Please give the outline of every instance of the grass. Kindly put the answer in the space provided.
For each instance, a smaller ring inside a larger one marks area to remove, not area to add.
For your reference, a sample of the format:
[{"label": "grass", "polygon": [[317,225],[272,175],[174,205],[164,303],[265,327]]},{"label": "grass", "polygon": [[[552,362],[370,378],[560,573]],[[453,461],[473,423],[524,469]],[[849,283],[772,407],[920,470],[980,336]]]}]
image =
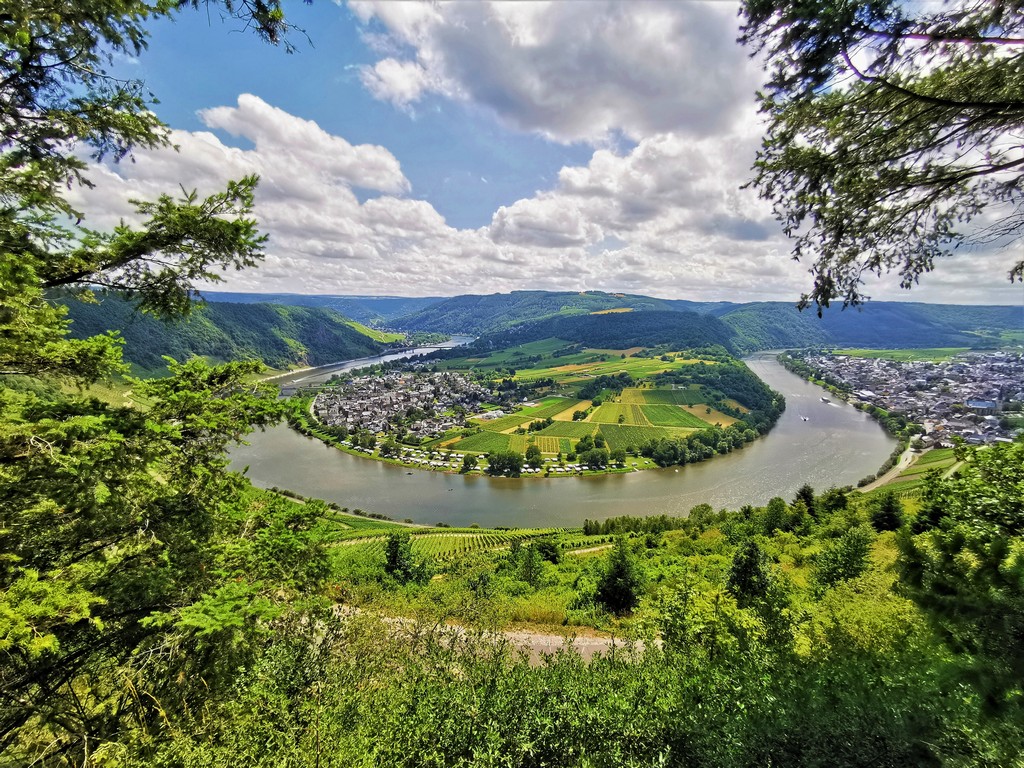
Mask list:
[{"label": "grass", "polygon": [[598,407],[590,416],[590,421],[603,424],[619,424],[647,426],[651,424],[640,405],[625,403],[607,403]]},{"label": "grass", "polygon": [[598,425],[594,423],[576,421],[578,422],[556,422],[537,433],[540,436],[562,437],[577,440],[585,436],[592,435],[596,433]]},{"label": "grass", "polygon": [[869,349],[835,349],[832,354],[872,359],[884,359],[903,362],[917,362],[922,361],[941,362],[946,361],[957,355],[970,351],[969,348],[960,347],[954,348],[895,349],[891,350]]},{"label": "grass", "polygon": [[393,333],[377,330],[364,325],[354,320],[348,320],[346,324],[362,334],[380,343],[388,344],[400,341],[406,338],[404,334],[398,333]]},{"label": "grass", "polygon": [[629,388],[623,390],[620,400],[624,403],[679,405],[696,405],[703,404],[705,399],[699,386],[686,389],[663,389]]},{"label": "grass", "polygon": [[673,405],[645,405],[640,407],[646,416],[650,424],[660,426],[673,426],[700,429],[708,426],[706,421],[679,406]]},{"label": "grass", "polygon": [[673,437],[679,435],[661,427],[621,425],[617,424],[603,424],[599,430],[604,438],[610,451],[621,449],[627,451],[638,451],[650,441],[668,437]]},{"label": "grass", "polygon": [[486,453],[493,451],[506,451],[510,449],[512,435],[501,434],[496,432],[486,431],[464,438],[452,446],[456,451],[463,452]]}]

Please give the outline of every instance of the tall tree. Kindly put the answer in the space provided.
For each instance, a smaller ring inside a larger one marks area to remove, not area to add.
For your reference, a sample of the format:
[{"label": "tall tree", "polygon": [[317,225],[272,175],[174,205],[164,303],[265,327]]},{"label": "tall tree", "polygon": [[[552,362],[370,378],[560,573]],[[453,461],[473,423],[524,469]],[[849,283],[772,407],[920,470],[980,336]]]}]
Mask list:
[{"label": "tall tree", "polygon": [[[801,299],[801,308],[815,303],[819,311],[838,298],[846,305],[862,303],[864,275],[898,271],[902,287],[910,287],[942,257],[963,244],[1015,242],[1024,228],[1024,204],[1018,190],[1024,178],[1024,153],[1014,136],[1024,123],[1024,17],[1018,2],[972,2],[949,5],[910,4],[894,0],[813,0],[797,3],[780,0],[744,0],[742,41],[770,61],[770,76],[760,97],[769,126],[756,162],[754,181],[795,243],[793,253],[796,259],[812,259],[813,288]],[[1024,279],[1024,261],[1016,261],[1009,270],[1010,281]]]},{"label": "tall tree", "polygon": [[616,539],[606,569],[598,582],[596,596],[597,600],[615,614],[627,613],[638,606],[646,579],[642,569],[636,560],[625,537],[621,536]]},{"label": "tall tree", "polygon": [[[116,288],[134,298],[143,309],[167,317],[188,313],[198,282],[217,279],[219,270],[258,264],[263,241],[250,214],[256,178],[245,178],[204,199],[191,192],[136,203],[140,223],[102,232],[89,228],[67,200],[68,187],[89,188],[85,157],[123,159],[135,149],[168,146],[168,133],[147,104],[143,83],[115,79],[108,71],[114,55],[139,53],[146,46],[145,22],[191,3],[96,0],[69,4],[32,0],[2,4],[0,26],[0,520],[0,752],[16,763],[50,762],[83,763],[93,743],[115,741],[126,722],[154,723],[168,712],[197,705],[200,686],[215,686],[219,664],[205,664],[216,650],[239,651],[236,629],[270,619],[285,588],[322,576],[322,557],[303,535],[315,524],[313,507],[298,516],[281,509],[254,519],[243,506],[240,477],[227,471],[224,447],[282,415],[274,388],[252,382],[258,365],[171,364],[170,379],[133,385],[151,404],[144,412],[63,393],[56,383],[87,384],[122,369],[116,336],[70,341],[63,312],[46,297],[50,289]],[[273,41],[285,27],[276,1],[246,0],[221,5]],[[246,537],[227,546],[224,539],[242,530]]]}]

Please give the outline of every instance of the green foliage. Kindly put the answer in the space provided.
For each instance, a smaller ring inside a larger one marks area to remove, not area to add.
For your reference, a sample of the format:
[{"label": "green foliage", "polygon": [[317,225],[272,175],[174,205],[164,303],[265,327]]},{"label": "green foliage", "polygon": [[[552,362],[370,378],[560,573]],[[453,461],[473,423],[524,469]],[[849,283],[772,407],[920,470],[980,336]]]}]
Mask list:
[{"label": "green foliage", "polygon": [[163,355],[181,360],[201,356],[219,360],[257,359],[274,368],[285,368],[300,365],[321,365],[343,359],[363,357],[379,353],[383,347],[375,340],[352,328],[346,319],[330,310],[267,304],[238,304],[212,303],[196,305],[187,317],[165,323],[148,314],[139,313],[135,306],[117,294],[99,295],[97,302],[81,302],[68,295],[58,295],[66,304],[73,338],[84,339],[116,329],[125,341],[124,359],[147,372],[163,369]]},{"label": "green foliage", "polygon": [[956,477],[943,479],[934,474],[928,478],[924,504],[935,524],[915,535],[905,532],[900,539],[900,579],[914,601],[924,609],[952,650],[962,656],[988,709],[997,711],[1010,707],[1019,713],[1024,675],[1024,483],[1024,442],[981,449],[961,449],[966,463]]},{"label": "green foliage", "polygon": [[842,582],[857,578],[867,570],[870,547],[873,540],[873,533],[863,526],[850,529],[836,540],[826,545],[822,551],[816,556],[814,564],[814,580],[820,590],[826,590]]},{"label": "green foliage", "polygon": [[903,506],[899,498],[894,491],[890,490],[884,492],[873,501],[871,512],[871,522],[876,531],[880,532],[897,530],[902,527],[904,518]]},{"label": "green foliage", "polygon": [[488,473],[494,475],[501,475],[506,473],[513,477],[518,477],[522,470],[524,459],[523,454],[513,451],[498,451],[488,454]]},{"label": "green foliage", "polygon": [[[1018,129],[1023,61],[1017,49],[1024,23],[1016,5],[982,3],[961,9],[909,5],[892,0],[864,4],[821,0],[798,4],[746,0],[742,40],[770,61],[770,74],[760,99],[769,124],[755,167],[762,196],[770,200],[786,234],[795,238],[794,258],[813,257],[814,285],[801,304],[824,308],[838,298],[844,305],[861,303],[863,275],[897,270],[902,287],[911,288],[936,260],[971,240],[1019,237],[1022,211],[1010,192],[1020,182],[1020,161],[1003,142],[1003,136]],[[991,205],[1001,210],[992,223],[971,229],[968,224]],[[1024,278],[1024,260],[1011,267],[1010,279]]]},{"label": "green foliage", "polygon": [[421,583],[430,577],[425,563],[414,558],[412,550],[411,536],[407,533],[391,533],[387,536],[385,547],[384,571],[399,583],[404,584],[411,582]]},{"label": "green foliage", "polygon": [[607,566],[598,583],[595,598],[612,613],[621,614],[630,612],[638,605],[646,579],[642,568],[638,563],[630,549],[627,539],[620,536],[616,540],[608,561]]}]

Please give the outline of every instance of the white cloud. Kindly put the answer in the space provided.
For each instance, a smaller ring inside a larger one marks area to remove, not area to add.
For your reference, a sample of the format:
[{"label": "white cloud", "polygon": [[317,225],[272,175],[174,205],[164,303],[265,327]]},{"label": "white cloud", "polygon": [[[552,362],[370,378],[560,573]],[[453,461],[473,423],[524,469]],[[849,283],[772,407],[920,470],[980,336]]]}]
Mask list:
[{"label": "white cloud", "polygon": [[[737,128],[717,137],[694,137],[671,133],[651,135],[623,154],[598,149],[586,165],[562,168],[554,187],[496,210],[489,225],[472,231],[451,228],[429,202],[403,196],[411,188],[396,158],[382,146],[354,145],[308,121],[272,107],[256,97],[242,95],[236,107],[220,107],[200,113],[207,126],[249,139],[252,149],[227,146],[211,131],[174,131],[172,138],[180,151],[139,151],[131,164],[92,166],[93,190],[76,190],[72,202],[87,213],[89,226],[108,229],[132,214],[127,198],[152,198],[183,186],[207,194],[246,173],[261,174],[255,213],[270,238],[263,267],[227,275],[229,290],[415,295],[445,295],[531,289],[624,291],[699,300],[795,300],[809,284],[804,267],[788,259],[788,248],[765,206],[752,191],[740,191],[756,146],[757,128]],[[1020,302],[1020,289],[1000,283],[1006,253],[962,256],[931,277],[909,299],[999,303]],[[354,187],[372,191],[369,199],[357,197]]]},{"label": "white cloud", "polygon": [[[403,61],[390,56],[363,70],[363,81],[374,96],[405,107],[429,92],[488,108],[509,125],[567,142],[584,141],[600,143],[620,132],[635,140],[664,131],[705,137],[728,127],[759,84],[759,72],[736,47],[736,6],[732,3],[643,0],[628,3],[594,0],[571,2],[444,2],[431,4],[360,0],[349,5],[363,24],[378,24],[392,40],[390,51],[403,48],[409,52]],[[378,41],[381,33],[368,30],[368,36]]]}]

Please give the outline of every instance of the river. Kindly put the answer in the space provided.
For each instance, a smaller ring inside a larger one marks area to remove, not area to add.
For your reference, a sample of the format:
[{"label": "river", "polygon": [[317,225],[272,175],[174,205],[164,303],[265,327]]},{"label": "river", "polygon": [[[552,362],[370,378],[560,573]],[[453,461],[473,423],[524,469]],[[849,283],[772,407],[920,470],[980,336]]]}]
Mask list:
[{"label": "river", "polygon": [[[406,468],[349,455],[281,425],[249,436],[250,445],[236,447],[231,453],[233,468],[248,468],[247,475],[257,486],[285,488],[346,506],[427,524],[442,522],[457,526],[579,526],[585,518],[602,519],[617,515],[682,515],[701,502],[735,510],[744,504],[763,505],[774,495],[790,499],[801,485],[808,481],[817,491],[854,483],[877,470],[897,444],[870,417],[843,402],[822,402],[826,392],[784,369],[775,359],[775,353],[759,353],[744,361],[759,377],[786,397],[787,409],[768,435],[733,453],[685,467],[583,478],[531,478],[515,479],[454,475]],[[303,383],[325,379],[345,366],[328,371],[307,372]],[[354,362],[347,367],[361,367],[373,360]]]}]

